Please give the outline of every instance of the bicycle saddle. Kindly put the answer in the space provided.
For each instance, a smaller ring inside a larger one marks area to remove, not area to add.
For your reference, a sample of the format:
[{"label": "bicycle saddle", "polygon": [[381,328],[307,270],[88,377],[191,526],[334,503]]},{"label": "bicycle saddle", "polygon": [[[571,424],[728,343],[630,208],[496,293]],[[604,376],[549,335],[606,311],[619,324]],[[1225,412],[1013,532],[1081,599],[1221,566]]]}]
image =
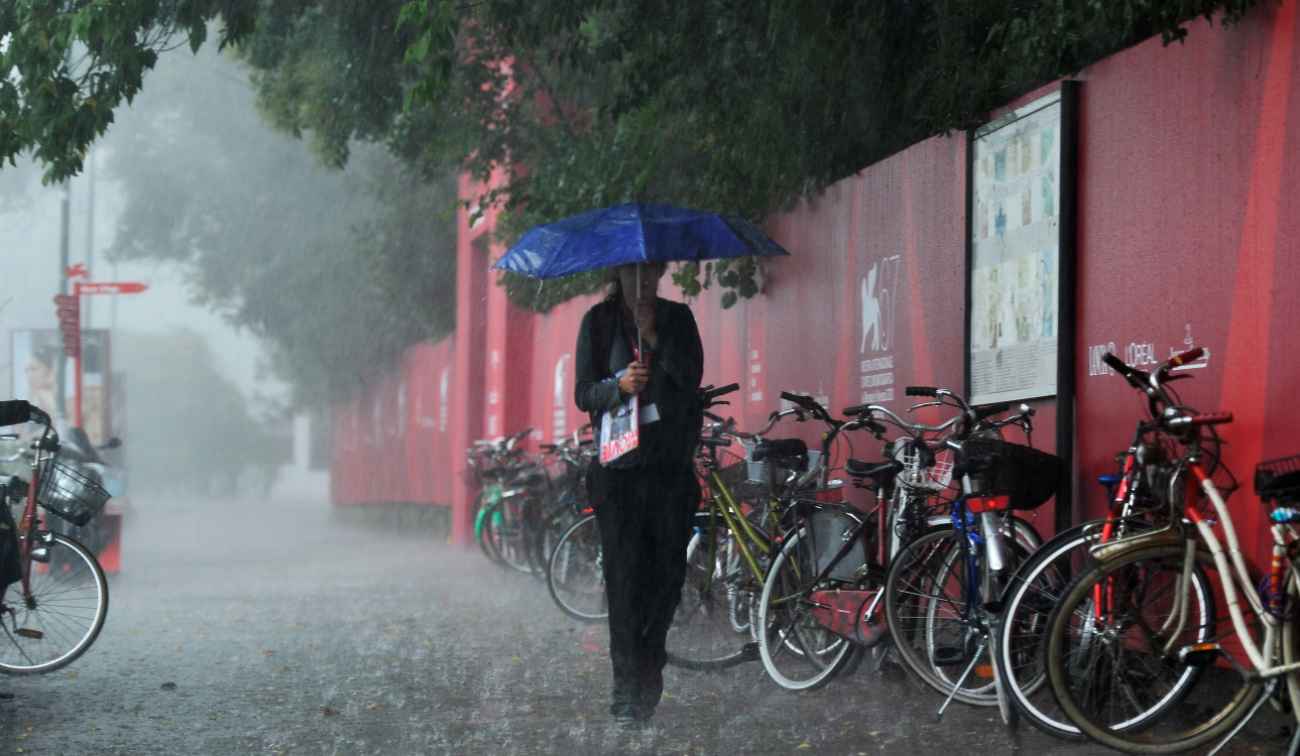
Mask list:
[{"label": "bicycle saddle", "polygon": [[808,449],[804,440],[793,438],[787,439],[765,439],[755,446],[751,454],[751,460],[756,462],[770,459],[775,460],[785,460],[800,459],[806,457]]},{"label": "bicycle saddle", "polygon": [[882,484],[893,478],[896,473],[902,469],[902,465],[896,461],[892,460],[875,463],[871,463],[850,458],[846,461],[845,472],[853,478],[870,479],[878,485]]}]

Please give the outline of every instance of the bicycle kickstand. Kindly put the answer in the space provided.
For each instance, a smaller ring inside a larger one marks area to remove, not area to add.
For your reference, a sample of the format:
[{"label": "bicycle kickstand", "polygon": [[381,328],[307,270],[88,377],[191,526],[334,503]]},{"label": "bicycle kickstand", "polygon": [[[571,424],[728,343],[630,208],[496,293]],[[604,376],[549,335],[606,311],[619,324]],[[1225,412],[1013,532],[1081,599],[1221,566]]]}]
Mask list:
[{"label": "bicycle kickstand", "polygon": [[969,664],[953,687],[952,691],[937,712],[937,718],[941,719],[947,707],[948,707],[971,673],[976,667],[981,657],[981,653],[976,653]]}]

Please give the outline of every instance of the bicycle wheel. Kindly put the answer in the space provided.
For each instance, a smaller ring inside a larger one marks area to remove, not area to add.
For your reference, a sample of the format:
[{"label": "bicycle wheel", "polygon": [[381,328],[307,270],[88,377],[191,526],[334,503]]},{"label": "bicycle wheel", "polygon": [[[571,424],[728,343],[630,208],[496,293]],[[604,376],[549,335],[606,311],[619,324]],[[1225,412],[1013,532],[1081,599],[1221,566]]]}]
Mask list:
[{"label": "bicycle wheel", "polygon": [[734,535],[724,521],[707,513],[698,513],[695,518],[694,532],[689,540],[686,554],[687,572],[681,598],[666,643],[669,664],[694,669],[721,669],[757,658],[755,645],[751,638],[749,624],[742,619],[748,616],[747,597],[754,592],[757,582],[750,574],[737,546]]},{"label": "bicycle wheel", "polygon": [[38,536],[37,546],[47,549],[47,556],[40,562],[31,562],[30,593],[23,594],[21,582],[12,584],[0,599],[0,672],[19,675],[46,673],[62,668],[82,655],[96,639],[102,628],[108,610],[108,587],[103,571],[93,555],[77,541],[61,534],[50,533]]},{"label": "bicycle wheel", "polygon": [[823,686],[842,670],[862,649],[820,625],[812,614],[809,594],[818,587],[812,583],[819,571],[815,551],[804,527],[788,537],[769,570],[757,603],[756,626],[764,631],[758,633],[758,648],[761,661],[770,678],[781,687],[791,691],[812,690]]},{"label": "bicycle wheel", "polygon": [[489,512],[484,523],[484,537],[488,542],[499,563],[513,570],[523,573],[531,573],[532,567],[526,536],[524,502],[515,497],[501,499]]},{"label": "bicycle wheel", "polygon": [[542,501],[528,496],[524,501],[522,509],[523,521],[522,537],[526,559],[529,566],[529,573],[539,580],[545,580],[548,561],[548,555],[545,541],[547,529],[544,518]]},{"label": "bicycle wheel", "polygon": [[[1215,633],[1208,580],[1193,580],[1188,591],[1190,607],[1203,606],[1201,627],[1189,621],[1179,630],[1174,610],[1177,588],[1185,564],[1182,545],[1142,548],[1100,563],[1083,573],[1069,586],[1048,621],[1046,664],[1049,683],[1062,709],[1086,736],[1107,746],[1132,753],[1161,754],[1190,750],[1221,738],[1243,719],[1265,690],[1261,682],[1249,680],[1214,657],[1193,656],[1181,661],[1178,654],[1200,640],[1218,641],[1231,654],[1231,630],[1222,635]],[[1192,689],[1183,683],[1189,666],[1199,666],[1203,684]],[[1094,595],[1105,601],[1104,611],[1095,611]],[[1171,652],[1163,650],[1172,641]]]},{"label": "bicycle wheel", "polygon": [[595,622],[608,618],[608,607],[604,581],[601,540],[595,515],[589,515],[570,526],[560,538],[548,561],[547,583],[550,594],[561,610],[571,617],[586,622]]},{"label": "bicycle wheel", "polygon": [[[979,579],[981,553],[976,553],[974,566],[967,561],[967,549],[954,528],[949,527],[932,530],[902,550],[891,565],[885,584],[886,617],[895,647],[907,667],[926,684],[943,695],[974,706],[999,706],[994,666],[988,643],[997,618],[989,614],[978,589],[970,585],[971,578]],[[1009,570],[1028,557],[1028,550],[1018,538],[1005,539]]]},{"label": "bicycle wheel", "polygon": [[[1043,658],[1048,618],[1053,608],[1059,603],[1072,580],[1094,564],[1087,549],[1096,540],[1084,537],[1084,525],[1061,532],[1037,552],[1016,572],[1003,595],[1004,612],[996,640],[996,663],[1014,706],[1039,729],[1061,738],[1080,739],[1084,736],[1060,708],[1048,687]],[[1202,570],[1196,569],[1192,574],[1195,601],[1190,606],[1189,621],[1201,629],[1196,641],[1206,641],[1214,612],[1213,595]],[[1199,669],[1188,667],[1183,678],[1175,683],[1174,701],[1195,684]],[[1138,717],[1126,727],[1140,727],[1150,717]]]}]

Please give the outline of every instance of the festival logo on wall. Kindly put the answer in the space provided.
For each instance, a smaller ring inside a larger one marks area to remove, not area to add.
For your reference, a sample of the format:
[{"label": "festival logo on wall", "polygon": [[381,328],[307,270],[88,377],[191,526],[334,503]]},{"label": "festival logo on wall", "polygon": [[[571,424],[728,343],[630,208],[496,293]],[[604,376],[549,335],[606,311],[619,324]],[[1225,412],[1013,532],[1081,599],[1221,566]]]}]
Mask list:
[{"label": "festival logo on wall", "polygon": [[552,441],[558,443],[564,436],[567,431],[567,397],[568,393],[567,366],[571,358],[571,353],[564,353],[557,361],[554,368],[553,375]]},{"label": "festival logo on wall", "polygon": [[439,404],[438,429],[440,433],[445,433],[447,428],[449,413],[449,401],[450,373],[451,369],[449,366],[442,369],[439,385]]},{"label": "festival logo on wall", "polygon": [[861,331],[860,346],[860,401],[864,403],[878,403],[892,401],[895,397],[894,387],[895,379],[893,350],[895,329],[897,295],[902,265],[902,255],[894,255],[875,261],[860,282]]},{"label": "festival logo on wall", "polygon": [[397,409],[396,416],[391,420],[389,431],[390,436],[396,437],[405,435],[407,420],[407,385],[405,379],[402,379],[398,385],[396,408]]}]

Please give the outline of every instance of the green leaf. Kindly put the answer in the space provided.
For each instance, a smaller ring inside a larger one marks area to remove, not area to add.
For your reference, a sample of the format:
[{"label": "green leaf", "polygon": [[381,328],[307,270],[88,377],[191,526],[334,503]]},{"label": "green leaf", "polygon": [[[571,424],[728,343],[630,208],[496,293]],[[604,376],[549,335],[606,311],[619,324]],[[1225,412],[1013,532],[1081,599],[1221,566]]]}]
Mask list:
[{"label": "green leaf", "polygon": [[207,36],[207,28],[206,23],[197,23],[189,29],[189,46],[192,53],[197,53],[205,41]]}]

